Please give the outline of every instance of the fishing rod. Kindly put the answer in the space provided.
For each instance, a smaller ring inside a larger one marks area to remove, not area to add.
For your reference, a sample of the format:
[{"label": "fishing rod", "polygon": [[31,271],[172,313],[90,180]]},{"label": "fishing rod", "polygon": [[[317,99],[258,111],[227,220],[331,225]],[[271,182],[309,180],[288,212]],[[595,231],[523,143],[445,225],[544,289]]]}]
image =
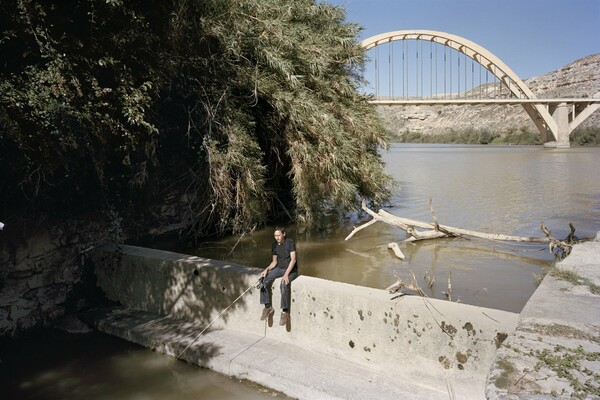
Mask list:
[{"label": "fishing rod", "polygon": [[194,343],[195,343],[198,338],[216,321],[234,304],[240,299],[249,291],[254,287],[260,290],[263,286],[263,278],[261,277],[254,283],[253,283],[241,294],[230,304],[216,317],[196,336],[193,341],[188,344],[176,357],[178,360],[184,352]]}]

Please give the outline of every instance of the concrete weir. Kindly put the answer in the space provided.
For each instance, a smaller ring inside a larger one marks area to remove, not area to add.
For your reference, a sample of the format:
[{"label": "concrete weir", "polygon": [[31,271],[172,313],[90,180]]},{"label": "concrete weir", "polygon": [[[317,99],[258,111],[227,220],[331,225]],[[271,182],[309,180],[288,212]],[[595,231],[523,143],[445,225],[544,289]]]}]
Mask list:
[{"label": "concrete weir", "polygon": [[[386,291],[302,276],[293,281],[290,324],[279,327],[279,315],[267,321],[258,320],[262,310],[254,285],[259,275],[257,269],[188,255],[124,245],[99,248],[90,254],[99,284],[109,299],[119,302],[120,306],[98,312],[92,317],[98,329],[176,357],[193,341],[180,358],[231,376],[253,381],[299,399],[396,399],[400,398],[421,399],[448,398],[455,399],[482,399],[485,395],[486,379],[499,347],[517,325],[519,314],[415,296],[405,296],[393,299]],[[249,290],[199,337],[199,333],[249,287]],[[273,303],[279,305],[279,291],[276,280]]]}]

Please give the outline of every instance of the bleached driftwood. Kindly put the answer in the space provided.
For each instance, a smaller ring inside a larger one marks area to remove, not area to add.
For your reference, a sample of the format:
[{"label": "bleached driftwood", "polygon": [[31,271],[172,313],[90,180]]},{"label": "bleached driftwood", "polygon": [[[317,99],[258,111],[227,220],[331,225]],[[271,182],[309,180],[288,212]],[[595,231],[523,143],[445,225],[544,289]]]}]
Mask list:
[{"label": "bleached driftwood", "polygon": [[354,234],[363,229],[377,222],[378,220],[376,219],[374,219],[358,227],[354,227],[352,232],[344,239],[347,240],[353,236]]},{"label": "bleached driftwood", "polygon": [[578,240],[574,234],[575,233],[575,229],[572,223],[569,223],[570,228],[570,232],[568,236],[563,241],[555,239],[552,235],[550,230],[544,226],[543,221],[541,224],[541,230],[545,234],[549,244],[549,250],[554,253],[554,249],[558,248],[560,250],[554,255],[558,259],[563,259],[569,255],[572,249],[572,243],[576,243]]},{"label": "bleached driftwood", "polygon": [[[368,208],[363,201],[362,208],[374,219],[353,230],[351,234],[347,236],[345,240],[349,239],[357,232],[369,225],[372,225],[376,221],[381,221],[400,228],[406,232],[409,237],[408,241],[431,239],[443,237],[459,236],[466,235],[491,240],[526,242],[549,243],[551,240],[547,237],[528,237],[499,234],[493,234],[481,232],[443,225],[436,223],[429,223],[396,216],[383,210],[376,213]],[[426,231],[419,231],[414,228],[429,229]]]},{"label": "bleached driftwood", "polygon": [[400,289],[405,288],[416,292],[423,297],[428,297],[425,293],[420,287],[417,282],[415,275],[411,271],[412,279],[412,283],[407,282],[401,279],[397,272],[394,274],[397,280],[395,283],[389,286],[385,289],[391,294],[399,293],[403,294]]},{"label": "bleached driftwood", "polygon": [[[363,200],[362,209],[374,219],[358,227],[354,227],[353,231],[344,240],[349,240],[354,234],[378,221],[380,221],[399,228],[405,231],[407,238],[404,242],[450,237],[470,236],[489,240],[506,241],[540,243],[548,243],[551,252],[558,248],[557,257],[564,258],[569,254],[572,247],[571,243],[578,241],[574,234],[575,230],[574,226],[570,223],[571,232],[565,240],[559,240],[554,238],[549,230],[541,222],[541,229],[546,237],[529,237],[487,233],[439,224],[433,208],[431,199],[430,197],[429,203],[434,223],[424,222],[396,216],[381,209],[377,213],[367,207]],[[427,229],[424,231],[416,230],[416,228]]]},{"label": "bleached driftwood", "polygon": [[400,249],[398,244],[394,242],[392,242],[387,245],[388,249],[391,249],[394,253],[396,257],[402,260],[403,260],[406,258],[402,251]]}]

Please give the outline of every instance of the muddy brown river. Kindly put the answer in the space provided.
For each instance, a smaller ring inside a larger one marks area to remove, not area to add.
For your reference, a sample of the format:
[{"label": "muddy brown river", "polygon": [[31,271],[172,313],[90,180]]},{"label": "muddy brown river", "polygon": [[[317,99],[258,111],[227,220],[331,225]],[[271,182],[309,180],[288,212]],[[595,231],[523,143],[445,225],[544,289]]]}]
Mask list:
[{"label": "muddy brown river", "polygon": [[[569,222],[574,223],[578,237],[593,237],[600,228],[600,148],[547,149],[537,146],[502,146],[418,145],[395,144],[384,155],[387,170],[398,182],[399,186],[392,201],[385,209],[395,215],[428,222],[432,221],[428,201],[431,196],[436,215],[441,224],[489,233],[541,237],[540,222],[544,222],[556,238],[565,238],[569,232]],[[301,274],[375,288],[385,288],[396,281],[395,274],[410,282],[414,273],[418,283],[430,297],[445,298],[450,276],[452,300],[519,313],[535,290],[544,271],[554,263],[554,257],[546,245],[492,241],[474,238],[440,239],[399,245],[406,258],[402,261],[394,257],[386,245],[391,242],[400,242],[406,237],[403,230],[379,222],[359,232],[348,241],[343,240],[354,227],[369,220],[368,216],[356,215],[323,232],[309,234],[298,232],[293,225],[288,228],[288,236],[296,238]],[[181,250],[197,255],[263,268],[269,263],[273,226],[248,236],[232,237]],[[430,288],[426,276],[435,279]]]},{"label": "muddy brown river", "polygon": [[[486,232],[525,236],[542,236],[539,225],[543,220],[557,238],[565,237],[569,233],[568,222],[574,223],[579,237],[593,237],[600,228],[600,148],[576,148],[565,150],[552,150],[539,147],[512,147],[425,145],[394,145],[384,156],[388,171],[400,184],[387,210],[399,216],[427,221],[431,220],[428,202],[430,196],[441,224]],[[396,273],[408,281],[413,274],[429,296],[443,299],[451,275],[452,301],[519,312],[537,287],[539,275],[554,263],[546,245],[497,242],[471,238],[439,240],[399,245],[406,257],[403,262],[393,256],[386,244],[404,240],[404,231],[379,222],[358,233],[349,241],[344,240],[354,227],[368,220],[364,215],[354,215],[322,232],[309,234],[300,232],[293,226],[288,227],[289,235],[297,241],[301,274],[370,287],[384,288],[394,282]],[[0,342],[0,399],[200,399],[269,399],[286,397],[264,388],[217,374],[100,333],[73,335],[51,330],[16,342]],[[269,262],[273,227],[267,227],[250,236],[226,238],[191,247],[179,240],[150,243],[153,247],[183,252],[263,268]],[[424,279],[425,274],[436,279],[430,289]]]}]

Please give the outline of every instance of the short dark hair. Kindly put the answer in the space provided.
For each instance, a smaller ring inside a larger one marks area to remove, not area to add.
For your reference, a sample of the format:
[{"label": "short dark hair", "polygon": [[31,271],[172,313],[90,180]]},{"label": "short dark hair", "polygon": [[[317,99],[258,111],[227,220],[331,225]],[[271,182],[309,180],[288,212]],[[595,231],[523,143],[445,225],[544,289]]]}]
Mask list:
[{"label": "short dark hair", "polygon": [[282,226],[276,226],[274,230],[275,231],[279,231],[283,234],[285,235],[286,231],[285,233],[285,228]]}]

